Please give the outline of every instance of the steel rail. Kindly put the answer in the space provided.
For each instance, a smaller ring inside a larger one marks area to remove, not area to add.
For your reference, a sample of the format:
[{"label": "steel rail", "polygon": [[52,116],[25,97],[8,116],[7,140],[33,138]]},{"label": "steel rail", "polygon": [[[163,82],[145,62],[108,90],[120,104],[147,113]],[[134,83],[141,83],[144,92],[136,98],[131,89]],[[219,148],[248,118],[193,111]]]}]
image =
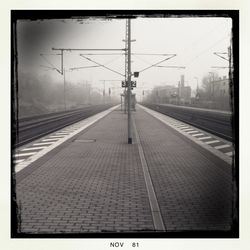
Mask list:
[{"label": "steel rail", "polygon": [[16,138],[14,138],[15,141],[13,146],[16,148],[33,141],[53,132],[75,123],[87,118],[88,117],[97,113],[105,110],[114,104],[108,104],[106,105],[96,105],[80,111],[75,111],[72,113],[62,114],[58,116],[58,114],[54,117],[45,118],[42,122],[38,119],[36,123],[33,119],[33,122],[25,125],[20,129],[18,125]]},{"label": "steel rail", "polygon": [[177,112],[173,110],[167,110],[167,107],[163,105],[155,104],[145,104],[145,103],[141,105],[143,105],[156,111],[169,116],[180,121],[188,124],[208,132],[217,136],[225,139],[229,141],[234,142],[234,140],[231,122],[230,121],[226,122],[227,121],[224,122],[218,119],[209,117],[206,117],[206,114],[200,114],[198,113],[194,114],[194,113],[190,114],[187,109],[183,109],[183,112]]},{"label": "steel rail", "polygon": [[37,116],[29,117],[25,118],[25,120],[20,119],[19,122],[19,131],[20,129],[24,129],[27,127],[31,126],[36,126],[36,125],[45,123],[56,119],[60,119],[62,116],[63,118],[65,117],[79,113],[84,112],[89,108],[93,108],[93,106],[91,107],[87,107],[80,109],[75,110],[63,111],[59,113],[46,114]]}]

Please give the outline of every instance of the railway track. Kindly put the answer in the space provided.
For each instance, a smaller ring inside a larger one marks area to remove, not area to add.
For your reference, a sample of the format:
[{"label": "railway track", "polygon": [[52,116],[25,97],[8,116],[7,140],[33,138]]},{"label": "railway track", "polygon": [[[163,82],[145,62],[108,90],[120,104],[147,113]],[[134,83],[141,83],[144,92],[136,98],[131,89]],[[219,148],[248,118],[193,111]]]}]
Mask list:
[{"label": "railway track", "polygon": [[195,108],[184,107],[172,105],[156,104],[146,103],[142,103],[144,106],[164,114],[196,127],[225,139],[232,142],[234,141],[232,126],[232,116],[231,112],[221,111],[217,111]]},{"label": "railway track", "polygon": [[82,120],[107,109],[115,105],[111,104],[107,104],[103,105],[99,105],[91,106],[76,110],[63,112],[59,112],[48,114],[32,116],[33,117],[27,117],[19,119],[17,123],[17,129],[16,134],[14,137],[14,147],[16,148],[37,139],[42,137],[48,134],[56,131],[62,128]]}]

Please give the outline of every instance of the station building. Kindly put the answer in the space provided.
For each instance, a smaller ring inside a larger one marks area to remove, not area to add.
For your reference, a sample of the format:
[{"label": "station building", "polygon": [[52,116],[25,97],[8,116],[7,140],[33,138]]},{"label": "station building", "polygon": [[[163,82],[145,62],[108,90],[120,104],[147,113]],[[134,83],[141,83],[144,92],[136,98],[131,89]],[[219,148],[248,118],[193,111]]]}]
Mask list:
[{"label": "station building", "polygon": [[184,75],[181,75],[181,81],[179,81],[178,86],[179,87],[177,87],[173,85],[167,85],[157,86],[153,89],[152,93],[152,97],[155,103],[166,103],[180,105],[190,104],[191,102],[191,87],[189,86],[185,86],[184,81]]}]

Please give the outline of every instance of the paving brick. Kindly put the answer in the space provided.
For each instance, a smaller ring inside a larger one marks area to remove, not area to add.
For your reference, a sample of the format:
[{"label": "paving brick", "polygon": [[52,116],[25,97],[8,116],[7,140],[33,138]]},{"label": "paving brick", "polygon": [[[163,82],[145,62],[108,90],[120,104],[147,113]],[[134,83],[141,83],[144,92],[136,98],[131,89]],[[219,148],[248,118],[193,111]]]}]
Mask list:
[{"label": "paving brick", "polygon": [[[17,200],[21,203],[22,231],[29,233],[66,233],[110,231],[123,232],[146,230],[154,230],[148,197],[139,155],[137,144],[127,145],[127,117],[119,111],[114,111],[86,131],[81,133],[70,142],[65,144],[53,155],[44,159],[39,167],[33,162],[34,170],[19,179],[17,174]],[[232,222],[231,210],[232,206],[231,176],[213,161],[165,125],[140,109],[134,114],[136,124],[161,212],[167,231],[196,230],[229,230]],[[95,143],[80,143],[85,139],[96,139]]]},{"label": "paving brick", "polygon": [[[79,134],[75,139],[79,141],[73,141],[60,149],[51,157],[43,161],[43,163],[28,175],[19,180],[17,176],[17,199],[22,203],[22,207],[32,212],[32,218],[31,214],[23,216],[23,221],[35,219],[33,224],[38,233],[42,231],[47,219],[50,233],[63,232],[70,232],[79,230],[87,232],[87,231],[116,230],[129,230],[128,226],[133,222],[135,218],[143,219],[147,218],[153,228],[151,212],[139,156],[137,145],[130,145],[126,144],[127,139],[126,118],[120,111],[115,111],[83,133]],[[133,229],[140,230],[144,228],[144,222],[138,223]],[[81,143],[80,140],[91,139],[96,139],[96,143]],[[104,224],[110,221],[114,222],[111,224]],[[82,227],[74,227],[77,225]],[[24,227],[23,230],[27,231]]]},{"label": "paving brick", "polygon": [[[232,176],[228,175],[226,171],[223,171],[221,166],[216,165],[211,159],[207,157],[180,136],[173,132],[173,130],[144,111],[136,113],[135,119],[137,128],[156,194],[160,207],[163,219],[167,229],[168,230],[178,231],[183,229],[194,230],[205,230],[211,227],[218,230],[225,230],[225,228],[229,228],[232,221],[231,211],[232,207]],[[216,220],[210,219],[215,217]]]}]

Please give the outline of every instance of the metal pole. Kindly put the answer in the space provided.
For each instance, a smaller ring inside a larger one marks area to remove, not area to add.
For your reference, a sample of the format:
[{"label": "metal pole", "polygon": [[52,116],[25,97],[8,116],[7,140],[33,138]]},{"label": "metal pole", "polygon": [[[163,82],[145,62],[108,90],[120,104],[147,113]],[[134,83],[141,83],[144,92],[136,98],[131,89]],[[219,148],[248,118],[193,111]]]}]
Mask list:
[{"label": "metal pole", "polygon": [[[126,114],[127,106],[127,102],[126,104],[127,98],[127,89],[125,86],[124,95],[124,114]],[[127,82],[127,78],[125,78],[126,80]]]},{"label": "metal pole", "polygon": [[211,95],[210,99],[212,102],[212,106],[214,102],[214,79],[215,81],[214,77],[214,73],[213,72],[209,72],[210,75],[211,73],[210,84],[210,95]]},{"label": "metal pole", "polygon": [[235,80],[233,79],[233,75],[232,66],[233,68],[232,61],[232,53],[231,46],[229,46],[228,49],[228,55],[229,61],[228,59],[229,63],[229,77],[231,81]]},{"label": "metal pole", "polygon": [[66,112],[66,86],[65,73],[65,69],[63,70],[64,82],[64,109]]},{"label": "metal pole", "polygon": [[63,60],[63,50],[61,50],[61,74],[65,73],[66,72],[62,72],[64,71]]},{"label": "metal pole", "polygon": [[124,97],[124,114],[126,114],[127,105],[126,101],[127,103],[127,90],[126,85],[128,81],[128,19],[126,20],[125,35],[125,41],[124,39],[125,43],[125,80]]},{"label": "metal pole", "polygon": [[128,144],[132,144],[131,127],[131,93],[131,21],[132,20],[128,19],[128,91],[127,89],[128,95],[128,129]]}]

